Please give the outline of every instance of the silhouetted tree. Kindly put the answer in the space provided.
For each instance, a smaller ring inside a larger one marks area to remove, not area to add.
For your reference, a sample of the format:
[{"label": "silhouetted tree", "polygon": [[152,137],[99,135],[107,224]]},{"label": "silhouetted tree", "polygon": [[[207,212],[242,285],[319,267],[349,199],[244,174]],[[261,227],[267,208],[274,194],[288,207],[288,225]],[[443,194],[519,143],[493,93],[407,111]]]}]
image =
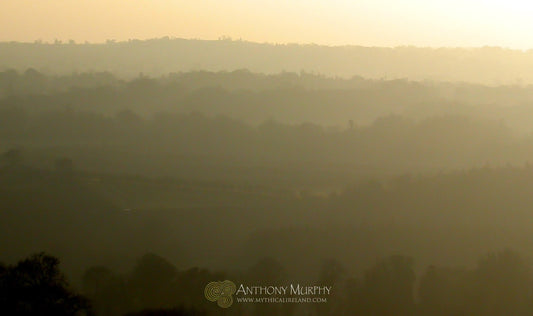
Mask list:
[{"label": "silhouetted tree", "polygon": [[130,310],[132,304],[131,293],[127,287],[124,279],[105,267],[98,266],[87,269],[83,276],[83,293],[91,300],[94,310],[97,315],[107,316],[108,315],[121,315]]},{"label": "silhouetted tree", "polygon": [[[285,269],[279,261],[271,257],[267,257],[260,260],[249,269],[247,279],[251,282],[261,285],[281,285],[285,281],[287,276]],[[282,304],[262,304],[258,303],[254,305],[254,315],[264,316],[271,315],[283,315],[283,313],[288,313],[288,311],[284,311]]]},{"label": "silhouetted tree", "polygon": [[[202,269],[195,267],[178,273],[177,277],[174,281],[175,286],[177,289],[175,300],[175,305],[180,306],[191,307],[195,309],[205,309],[206,303],[204,292],[205,286],[210,282],[222,280],[226,280],[226,276],[221,273],[213,273],[206,269]],[[219,307],[215,304],[208,304],[207,307],[219,312],[220,312]],[[234,305],[232,309],[237,308]]]},{"label": "silhouetted tree", "polygon": [[396,255],[378,261],[373,267],[366,272],[362,290],[362,294],[365,301],[365,312],[369,315],[378,315],[382,316],[393,315],[411,315],[414,311],[414,293],[415,275],[413,269],[413,259],[404,256]]},{"label": "silhouetted tree", "polygon": [[333,292],[328,297],[328,304],[317,304],[316,309],[319,315],[337,315],[341,313],[344,304],[343,299],[344,283],[346,275],[346,270],[341,263],[334,259],[328,259],[323,261],[319,276],[318,285],[321,286],[331,286]]},{"label": "silhouetted tree", "polygon": [[175,306],[177,299],[175,282],[178,272],[174,265],[170,264],[166,259],[154,254],[150,253],[141,257],[138,261],[130,277],[128,285],[133,293],[134,304],[135,308],[171,308]]},{"label": "silhouetted tree", "polygon": [[419,307],[421,315],[447,316],[450,315],[462,315],[466,313],[466,309],[473,287],[471,275],[473,272],[460,269],[442,268],[431,265],[421,277],[418,291],[420,300]]},{"label": "silhouetted tree", "polygon": [[529,263],[517,253],[508,249],[506,250],[489,254],[481,259],[475,272],[473,295],[474,300],[469,313],[473,315],[501,316],[508,315],[530,315],[533,311],[531,308],[531,293],[532,287],[531,272]]},{"label": "silhouetted tree", "polygon": [[0,314],[5,315],[77,315],[81,313],[90,314],[91,312],[90,305],[87,299],[73,292],[70,288],[64,276],[59,269],[59,260],[52,256],[40,253],[20,261],[16,265],[6,267],[4,266],[0,268]]}]

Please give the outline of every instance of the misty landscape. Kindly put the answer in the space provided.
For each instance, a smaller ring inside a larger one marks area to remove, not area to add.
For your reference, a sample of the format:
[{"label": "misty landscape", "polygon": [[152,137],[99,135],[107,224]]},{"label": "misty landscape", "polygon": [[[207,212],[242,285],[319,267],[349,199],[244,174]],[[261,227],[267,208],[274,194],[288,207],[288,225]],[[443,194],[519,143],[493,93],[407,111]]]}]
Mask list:
[{"label": "misty landscape", "polygon": [[[216,40],[188,39],[169,37],[108,41],[97,43],[70,40],[0,41],[0,315],[239,315],[470,316],[533,316],[533,51],[492,46],[435,48],[409,45],[394,47],[253,42],[224,36]],[[207,291],[212,282],[229,287]]]}]

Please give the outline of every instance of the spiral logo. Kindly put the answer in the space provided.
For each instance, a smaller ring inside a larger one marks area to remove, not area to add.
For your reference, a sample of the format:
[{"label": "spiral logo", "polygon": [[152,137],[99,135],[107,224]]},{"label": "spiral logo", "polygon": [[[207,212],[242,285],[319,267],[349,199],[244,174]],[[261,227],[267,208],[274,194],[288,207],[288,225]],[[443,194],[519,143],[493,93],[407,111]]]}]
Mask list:
[{"label": "spiral logo", "polygon": [[232,295],[236,293],[236,285],[232,282],[228,280],[218,282],[211,282],[206,285],[204,292],[206,299],[212,302],[217,302],[217,305],[222,308],[226,308],[230,307],[233,303],[233,299]]}]

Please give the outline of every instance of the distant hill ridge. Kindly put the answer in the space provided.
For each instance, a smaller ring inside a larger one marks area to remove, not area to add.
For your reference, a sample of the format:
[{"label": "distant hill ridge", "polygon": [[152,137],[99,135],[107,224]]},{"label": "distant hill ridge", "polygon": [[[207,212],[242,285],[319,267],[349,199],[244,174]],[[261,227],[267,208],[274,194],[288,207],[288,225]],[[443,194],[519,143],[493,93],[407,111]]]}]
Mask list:
[{"label": "distant hill ridge", "polygon": [[108,71],[124,78],[131,78],[143,74],[157,76],[173,72],[197,70],[220,71],[229,71],[246,68],[253,72],[271,73],[304,71],[332,76],[346,77],[359,76],[370,78],[407,78],[413,80],[458,81],[493,85],[504,84],[533,84],[533,51],[514,50],[496,47],[468,48],[424,48],[408,46],[392,48],[352,46],[324,46],[312,44],[279,44],[257,43],[231,39],[214,40],[166,38],[143,40],[133,40],[122,42],[109,41],[99,44],[77,44],[73,42],[36,43],[0,42],[0,70],[12,68],[20,71],[31,67],[46,73],[67,74],[74,72],[101,71]]}]

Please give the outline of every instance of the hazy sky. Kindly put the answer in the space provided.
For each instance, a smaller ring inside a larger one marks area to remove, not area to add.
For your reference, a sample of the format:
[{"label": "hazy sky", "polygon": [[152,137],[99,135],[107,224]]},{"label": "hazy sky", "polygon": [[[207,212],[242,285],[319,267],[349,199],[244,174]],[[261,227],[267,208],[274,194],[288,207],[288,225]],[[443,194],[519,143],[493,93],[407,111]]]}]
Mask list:
[{"label": "hazy sky", "polygon": [[533,4],[529,1],[508,0],[504,1],[478,0],[407,0],[403,1],[387,0],[205,0],[0,0],[0,41],[33,41],[39,39],[46,41],[73,39],[77,41],[103,42],[107,39],[126,40],[132,38],[144,39],[165,36],[187,38],[216,39],[224,35],[253,41],[282,43],[291,42],[313,43],[337,45],[346,44],[381,46],[413,45],[422,46],[500,46],[525,49],[533,47]]}]

